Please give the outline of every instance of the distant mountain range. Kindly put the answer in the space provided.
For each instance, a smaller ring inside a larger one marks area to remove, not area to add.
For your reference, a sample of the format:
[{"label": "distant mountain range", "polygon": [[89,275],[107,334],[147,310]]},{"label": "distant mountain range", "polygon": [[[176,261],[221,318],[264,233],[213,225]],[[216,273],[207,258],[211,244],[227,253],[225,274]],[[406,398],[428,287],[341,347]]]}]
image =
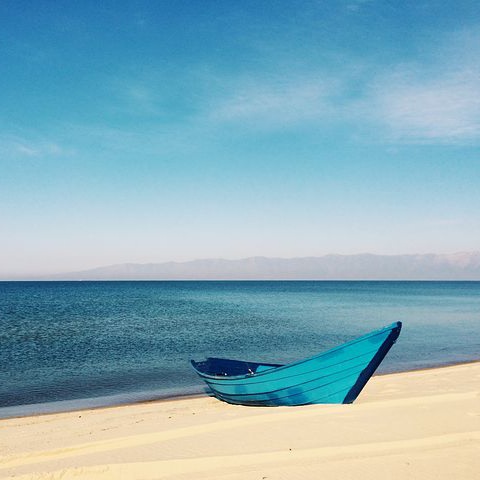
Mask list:
[{"label": "distant mountain range", "polygon": [[213,259],[196,260],[192,261],[142,264],[129,263],[100,267],[94,269],[51,276],[50,280],[225,280],[375,280],[480,280],[480,252],[469,253],[406,255],[380,255],[368,254],[346,255],[327,255],[319,257],[283,258],[254,257],[237,260]]}]

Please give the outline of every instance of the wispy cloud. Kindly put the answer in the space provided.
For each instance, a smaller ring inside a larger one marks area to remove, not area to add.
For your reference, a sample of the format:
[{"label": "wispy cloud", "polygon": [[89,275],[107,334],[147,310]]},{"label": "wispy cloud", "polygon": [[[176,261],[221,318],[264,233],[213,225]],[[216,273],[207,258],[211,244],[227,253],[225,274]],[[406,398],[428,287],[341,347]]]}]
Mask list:
[{"label": "wispy cloud", "polygon": [[407,72],[384,76],[376,81],[367,100],[372,108],[372,117],[382,125],[391,140],[415,143],[430,143],[455,144],[480,140],[480,71],[475,72],[466,66],[462,71],[452,72],[441,72],[437,78],[425,79],[420,67],[417,72]]},{"label": "wispy cloud", "polygon": [[60,143],[46,139],[34,139],[23,136],[4,134],[0,136],[0,156],[5,158],[46,157],[55,157],[71,155],[75,152],[73,149],[62,146]]},{"label": "wispy cloud", "polygon": [[[98,109],[108,111],[103,120],[100,113],[98,122],[56,125],[42,136],[23,132],[19,134],[0,133],[0,155],[19,158],[71,155],[76,152],[127,153],[159,154],[197,150],[210,141],[217,145],[222,139],[220,129],[227,125],[231,136],[240,130],[279,131],[297,127],[321,130],[340,125],[342,133],[364,142],[396,144],[480,144],[480,49],[477,41],[480,37],[471,33],[442,41],[436,49],[425,53],[421,61],[386,66],[365,60],[345,61],[333,68],[327,69],[317,65],[309,71],[281,73],[251,72],[249,76],[222,75],[211,70],[193,69],[188,72],[177,72],[178,82],[164,81],[168,76],[165,72],[152,70],[141,74],[103,79],[104,104]],[[112,112],[135,122],[111,122]]]},{"label": "wispy cloud", "polygon": [[384,65],[365,62],[363,66],[352,62],[333,71],[314,70],[300,77],[293,75],[267,79],[260,77],[234,82],[224,82],[228,85],[219,100],[210,107],[207,119],[216,122],[235,122],[265,129],[283,129],[299,123],[310,123],[321,129],[333,123],[341,123],[349,129],[353,137],[369,141],[393,143],[469,144],[480,142],[480,52],[478,36],[470,34],[451,36],[416,61],[408,64]]},{"label": "wispy cloud", "polygon": [[359,11],[365,6],[368,4],[373,2],[373,0],[350,0],[346,5],[346,10],[350,12],[355,12]]},{"label": "wispy cloud", "polygon": [[232,91],[230,96],[221,100],[210,113],[210,118],[215,121],[254,121],[257,126],[263,124],[272,127],[289,125],[303,121],[310,121],[331,113],[332,105],[331,97],[335,96],[337,87],[336,82],[331,82],[320,79],[313,78],[311,79],[280,79],[269,83],[265,81],[254,82],[250,80],[243,85],[239,85]]},{"label": "wispy cloud", "polygon": [[122,113],[123,115],[136,116],[156,116],[161,115],[162,111],[161,106],[161,97],[158,87],[155,89],[155,82],[146,80],[144,78],[127,77],[123,78],[103,79],[104,105],[107,110],[111,110]]},{"label": "wispy cloud", "polygon": [[356,105],[352,105],[364,119],[378,128],[377,135],[386,141],[395,143],[464,144],[476,144],[480,142],[480,28],[453,33],[437,40],[435,45],[424,46],[424,51],[416,60],[403,64],[392,65],[388,71],[380,68],[368,83],[364,96]]}]

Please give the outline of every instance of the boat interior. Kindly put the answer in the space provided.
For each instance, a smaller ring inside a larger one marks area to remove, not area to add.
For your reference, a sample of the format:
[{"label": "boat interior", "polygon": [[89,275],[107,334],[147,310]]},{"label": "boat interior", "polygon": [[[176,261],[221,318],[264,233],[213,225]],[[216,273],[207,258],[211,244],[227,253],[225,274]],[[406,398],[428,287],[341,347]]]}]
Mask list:
[{"label": "boat interior", "polygon": [[200,362],[196,362],[192,360],[192,364],[196,370],[207,375],[224,377],[227,376],[251,375],[282,366],[281,364],[271,364],[250,362],[210,357],[205,360]]}]

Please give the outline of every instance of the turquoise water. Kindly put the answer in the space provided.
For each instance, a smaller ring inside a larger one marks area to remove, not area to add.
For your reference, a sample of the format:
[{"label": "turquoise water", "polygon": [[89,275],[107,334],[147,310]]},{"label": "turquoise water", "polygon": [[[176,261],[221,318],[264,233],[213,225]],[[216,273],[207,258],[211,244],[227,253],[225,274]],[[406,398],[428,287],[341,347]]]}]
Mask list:
[{"label": "turquoise water", "polygon": [[288,362],[312,355],[395,321],[403,321],[402,334],[380,368],[383,373],[480,359],[480,282],[290,282],[286,281],[220,282],[147,282],[0,282],[0,417],[47,411],[112,404],[203,392],[203,386],[190,367],[188,360],[214,356],[278,363]]}]

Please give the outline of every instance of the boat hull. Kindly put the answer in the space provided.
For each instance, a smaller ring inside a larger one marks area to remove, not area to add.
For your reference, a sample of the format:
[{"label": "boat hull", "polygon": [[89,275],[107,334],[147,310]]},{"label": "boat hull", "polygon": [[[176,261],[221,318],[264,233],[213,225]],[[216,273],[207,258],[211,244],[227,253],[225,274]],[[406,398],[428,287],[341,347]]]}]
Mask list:
[{"label": "boat hull", "polygon": [[202,362],[192,361],[192,365],[197,373],[206,383],[214,396],[223,401],[234,404],[261,406],[287,406],[326,403],[352,403],[357,397],[399,336],[401,328],[401,322],[396,323],[370,333],[345,344],[310,358],[286,365],[256,363],[216,358],[209,358]]}]

